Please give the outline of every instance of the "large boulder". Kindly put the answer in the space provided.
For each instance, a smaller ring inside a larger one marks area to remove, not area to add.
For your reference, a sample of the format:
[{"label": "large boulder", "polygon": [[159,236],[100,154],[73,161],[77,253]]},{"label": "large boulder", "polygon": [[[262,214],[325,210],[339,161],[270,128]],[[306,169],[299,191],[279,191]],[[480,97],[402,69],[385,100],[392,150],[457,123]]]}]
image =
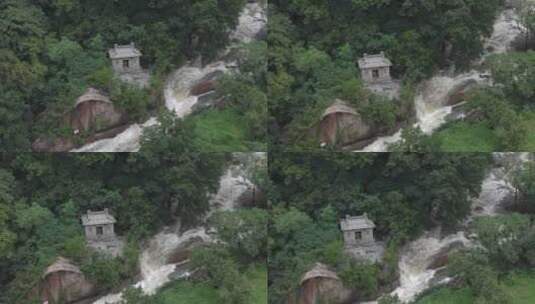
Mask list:
[{"label": "large boulder", "polygon": [[449,260],[449,257],[451,253],[459,249],[464,247],[466,245],[461,241],[456,241],[443,248],[432,257],[430,258],[431,262],[427,267],[427,269],[438,269],[443,267],[446,266]]},{"label": "large boulder", "polygon": [[194,95],[196,96],[205,94],[215,90],[216,86],[216,81],[214,80],[206,80],[204,81],[199,83],[192,87],[190,91],[190,95]]},{"label": "large boulder", "polygon": [[328,303],[338,304],[336,303],[344,303],[350,301],[352,297],[352,291],[345,287],[335,272],[329,270],[327,266],[321,263],[316,263],[312,269],[304,274],[300,282],[300,287],[296,295],[290,295],[288,303],[303,304]]},{"label": "large boulder", "polygon": [[317,131],[320,143],[323,143],[335,146],[345,146],[363,140],[370,138],[374,135],[374,131],[372,127],[365,122],[360,114],[354,109],[350,107],[344,102],[340,100],[336,100],[332,105],[325,110],[320,120],[319,126]]},{"label": "large boulder", "polygon": [[93,296],[98,292],[94,284],[87,280],[79,268],[70,261],[60,256],[53,264],[48,267],[42,276],[40,284],[40,296],[42,301],[52,304],[59,303],[71,303]]},{"label": "large boulder", "polygon": [[459,103],[465,101],[466,95],[468,91],[475,87],[478,83],[475,79],[471,78],[470,78],[463,81],[456,85],[448,92],[447,101],[447,105],[451,106]]},{"label": "large boulder", "polygon": [[47,137],[41,137],[35,140],[32,144],[32,151],[37,152],[66,152],[74,149],[79,147],[84,144],[88,144],[102,139],[111,138],[122,132],[127,129],[130,125],[122,125],[117,127],[110,129],[97,133],[91,135],[86,139],[82,142],[75,143],[72,139],[59,137],[55,139],[45,138]]},{"label": "large boulder", "polygon": [[267,199],[265,194],[262,190],[257,187],[251,187],[246,190],[239,196],[238,201],[239,206],[246,207],[259,207],[266,206],[267,202]]},{"label": "large boulder", "polygon": [[193,249],[199,246],[206,244],[206,240],[201,237],[192,237],[183,242],[178,246],[172,250],[167,259],[166,263],[173,264],[182,263],[190,258]]},{"label": "large boulder", "polygon": [[64,138],[58,138],[54,139],[46,138],[37,138],[32,144],[32,150],[36,152],[64,152],[68,151],[72,149],[76,146],[72,140]]},{"label": "large boulder", "polygon": [[83,95],[78,98],[73,109],[68,113],[66,115],[65,119],[69,125],[73,130],[84,131],[92,131],[97,132],[109,129],[120,125],[126,122],[127,118],[125,113],[116,108],[109,98],[99,91],[93,88],[89,88]]}]

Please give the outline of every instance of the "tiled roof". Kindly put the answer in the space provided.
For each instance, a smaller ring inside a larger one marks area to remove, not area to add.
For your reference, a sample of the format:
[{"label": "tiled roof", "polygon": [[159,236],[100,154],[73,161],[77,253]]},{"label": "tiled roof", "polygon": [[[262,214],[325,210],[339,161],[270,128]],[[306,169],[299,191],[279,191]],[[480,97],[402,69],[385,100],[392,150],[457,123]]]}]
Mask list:
[{"label": "tiled roof", "polygon": [[391,61],[387,58],[385,57],[383,52],[379,53],[381,54],[372,55],[364,54],[363,58],[359,59],[358,64],[360,69],[365,69],[383,67],[388,67],[392,66],[392,65]]},{"label": "tiled roof", "polygon": [[375,228],[375,224],[368,218],[366,214],[365,214],[361,216],[346,216],[341,222],[341,228],[343,231],[350,230],[357,230]]},{"label": "tiled roof", "polygon": [[111,224],[116,222],[115,218],[110,214],[109,213],[107,209],[106,209],[102,211],[94,211],[88,210],[87,214],[82,215],[82,222],[84,226],[98,225],[107,224]]},{"label": "tiled roof", "polygon": [[132,43],[128,45],[114,45],[114,48],[108,50],[110,59],[130,58],[134,57],[138,57],[142,55],[140,51],[136,48],[135,47],[134,43]]}]

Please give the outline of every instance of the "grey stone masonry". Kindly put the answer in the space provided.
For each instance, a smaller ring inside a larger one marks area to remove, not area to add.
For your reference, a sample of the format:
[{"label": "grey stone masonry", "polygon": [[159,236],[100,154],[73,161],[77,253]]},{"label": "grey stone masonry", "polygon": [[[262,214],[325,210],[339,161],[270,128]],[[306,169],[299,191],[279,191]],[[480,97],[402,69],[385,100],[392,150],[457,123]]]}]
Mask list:
[{"label": "grey stone masonry", "polygon": [[375,242],[373,234],[373,229],[375,228],[375,224],[369,219],[368,220],[367,214],[360,216],[352,216],[346,215],[346,218],[341,221],[341,229],[343,233],[345,246],[347,247],[370,244]]},{"label": "grey stone masonry", "polygon": [[372,92],[379,95],[387,97],[389,99],[399,99],[401,86],[399,81],[392,79],[390,72],[392,64],[390,60],[386,58],[384,52],[380,52],[379,54],[372,55],[364,54],[364,56],[358,60],[359,69],[361,73],[361,77],[366,87]]},{"label": "grey stone masonry", "polygon": [[112,62],[113,69],[116,75],[123,81],[137,86],[143,88],[147,87],[149,85],[150,77],[149,71],[143,69],[140,64],[140,58],[143,54],[134,46],[136,45],[132,42],[127,45],[121,45],[115,44],[113,48],[109,49],[108,54]]},{"label": "grey stone masonry", "polygon": [[115,218],[110,214],[107,208],[102,211],[94,211],[88,210],[86,214],[82,215],[82,223],[84,227],[86,239],[88,246],[95,249],[115,256],[120,255],[124,243],[116,236],[114,229],[114,225],[116,222]]},{"label": "grey stone masonry", "polygon": [[140,58],[142,55],[140,51],[136,48],[134,43],[132,42],[127,45],[121,45],[115,44],[113,48],[108,51],[109,56],[112,62],[113,68],[116,73],[124,73],[137,72],[141,71]]},{"label": "grey stone masonry", "polygon": [[392,65],[391,61],[385,57],[384,52],[379,53],[381,54],[369,55],[364,53],[364,57],[359,59],[358,63],[361,74],[362,79],[367,83],[373,83],[380,82],[391,81],[390,69]]},{"label": "grey stone masonry", "polygon": [[377,262],[381,260],[384,252],[384,246],[380,242],[376,242],[374,236],[373,232],[375,228],[375,224],[365,214],[360,216],[347,216],[340,222],[340,227],[342,231],[344,240],[344,252],[354,258],[360,260],[364,260],[372,262]]}]

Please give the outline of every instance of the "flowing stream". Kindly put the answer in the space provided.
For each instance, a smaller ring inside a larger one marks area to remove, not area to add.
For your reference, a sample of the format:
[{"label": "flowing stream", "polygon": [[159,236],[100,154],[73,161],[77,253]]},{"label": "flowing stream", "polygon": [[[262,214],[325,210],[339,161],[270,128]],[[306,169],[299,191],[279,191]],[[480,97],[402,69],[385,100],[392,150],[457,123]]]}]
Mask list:
[{"label": "flowing stream", "polygon": [[[427,81],[422,84],[419,89],[414,101],[417,121],[414,127],[420,127],[424,134],[430,134],[446,122],[447,117],[457,105],[448,104],[451,96],[459,91],[460,88],[464,88],[469,85],[492,85],[486,74],[473,70],[468,72],[453,76],[443,72]],[[518,20],[519,18],[515,10],[511,8],[506,8],[499,16],[496,20],[493,26],[493,34],[484,42],[485,52],[477,62],[478,65],[482,63],[489,54],[504,53],[510,50],[512,43],[518,35],[522,33],[523,29]],[[397,142],[401,139],[402,129],[392,135],[380,137],[362,150],[362,152],[383,152],[388,150],[388,145]]]},{"label": "flowing stream", "polygon": [[[223,73],[235,68],[236,63],[232,61],[217,61],[202,67],[198,67],[191,64],[188,64],[175,71],[169,78],[164,89],[165,104],[167,109],[175,113],[179,119],[191,114],[193,107],[198,101],[198,96],[194,96],[190,95],[191,88],[208,75],[218,71]],[[124,131],[112,138],[103,139],[85,145],[77,149],[72,150],[72,152],[137,152],[140,148],[140,141],[143,133],[143,129],[158,124],[157,117],[152,117],[144,123],[140,124],[132,124]],[[267,23],[266,9],[264,5],[255,2],[253,3],[247,3],[240,15],[237,27],[229,34],[233,44],[222,54],[225,55],[235,45],[241,43],[247,43],[256,39],[259,34],[264,30]]]},{"label": "flowing stream", "polygon": [[[402,251],[399,262],[400,284],[391,294],[399,297],[402,302],[406,303],[414,300],[416,296],[433,285],[448,282],[447,278],[437,282],[435,276],[439,269],[428,269],[440,253],[444,254],[455,246],[470,246],[471,242],[466,236],[463,230],[441,238],[440,228],[427,232],[417,239],[409,243]],[[511,183],[511,173],[529,159],[529,153],[497,153],[493,154],[495,164],[483,181],[479,196],[473,200],[471,214],[465,222],[469,223],[476,216],[493,216],[499,212],[500,205],[507,196],[512,194],[515,190]]]},{"label": "flowing stream", "polygon": [[[193,242],[212,242],[216,241],[210,233],[202,225],[182,232],[179,220],[175,225],[165,228],[160,232],[151,238],[147,246],[141,254],[139,260],[141,280],[132,286],[142,289],[145,294],[154,294],[158,288],[169,282],[173,279],[186,278],[191,274],[188,270],[180,270],[181,263],[168,263],[169,257],[179,248],[184,248]],[[237,207],[241,195],[254,186],[252,182],[248,179],[248,164],[243,163],[230,166],[220,178],[218,191],[210,197],[210,211],[205,215],[204,221],[217,210],[232,210]],[[112,304],[117,303],[121,300],[122,292],[113,294],[109,294],[98,299],[92,304]],[[255,153],[250,155],[254,158],[266,158],[265,153]]]}]

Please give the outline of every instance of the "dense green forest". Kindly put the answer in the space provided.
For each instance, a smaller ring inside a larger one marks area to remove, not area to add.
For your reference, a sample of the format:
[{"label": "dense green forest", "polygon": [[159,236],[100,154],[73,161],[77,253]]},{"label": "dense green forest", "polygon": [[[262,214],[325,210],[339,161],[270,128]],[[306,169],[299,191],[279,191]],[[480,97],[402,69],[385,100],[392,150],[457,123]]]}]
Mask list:
[{"label": "dense green forest", "polygon": [[[438,69],[450,65],[468,68],[468,63],[482,52],[482,41],[479,37],[490,35],[493,22],[503,1],[435,1],[424,4],[420,1],[345,1],[272,1],[269,21],[268,50],[270,130],[271,141],[275,144],[285,144],[291,148],[313,148],[314,144],[307,135],[324,109],[337,97],[349,102],[362,114],[366,122],[391,129],[401,122],[409,120],[414,115],[412,109],[414,86],[417,82],[430,76]],[[394,77],[403,81],[403,87],[399,100],[394,103],[388,102],[364,89],[356,65],[357,60],[365,53],[371,54],[384,51],[394,64],[392,73]]]},{"label": "dense green forest", "polygon": [[[137,262],[141,240],[153,234],[161,227],[182,218],[186,225],[194,225],[208,209],[208,193],[213,193],[217,190],[219,178],[229,158],[223,154],[201,154],[161,155],[139,153],[135,154],[97,154],[77,155],[55,154],[0,154],[0,185],[1,189],[0,206],[0,284],[5,287],[0,290],[0,303],[28,303],[30,291],[38,282],[44,269],[59,255],[69,258],[78,263],[89,278],[97,282],[104,289],[114,287],[137,273]],[[116,214],[118,219],[116,226],[117,233],[124,236],[127,241],[124,257],[111,259],[87,251],[80,221],[80,215],[89,209],[100,210],[107,207]]]},{"label": "dense green forest", "polygon": [[[206,64],[217,58],[229,43],[229,32],[238,24],[238,17],[245,4],[246,0],[158,1],[10,0],[0,2],[0,30],[2,37],[0,44],[0,145],[4,150],[17,151],[28,151],[35,140],[40,138],[49,139],[65,138],[83,142],[90,134],[81,133],[73,139],[73,131],[64,122],[64,116],[73,106],[77,98],[89,87],[94,87],[108,94],[116,107],[128,114],[129,122],[141,122],[161,111],[163,103],[163,90],[168,74],[173,70],[199,57]],[[266,63],[258,53],[266,47],[261,43],[253,45],[240,47],[244,58],[240,76],[229,76],[218,92],[229,99],[224,113],[206,114],[191,123],[190,132],[201,138],[196,145],[205,150],[243,150],[262,147],[265,134],[266,101],[265,96],[266,87],[262,70]],[[149,86],[143,89],[118,80],[113,74],[106,51],[115,44],[129,44],[132,40],[142,52],[141,65],[151,73]],[[242,145],[224,146],[225,136],[233,138]],[[213,124],[225,125],[220,132],[204,129],[213,129]]]},{"label": "dense green forest", "polygon": [[[397,280],[397,265],[399,251],[402,245],[432,227],[441,226],[445,229],[452,229],[462,222],[471,210],[471,198],[478,196],[483,178],[490,164],[489,154],[439,154],[396,153],[384,154],[312,153],[272,153],[270,157],[270,175],[272,179],[273,216],[270,223],[269,287],[270,303],[284,303],[289,294],[296,289],[303,273],[318,261],[334,267],[346,285],[356,289],[361,300],[372,300]],[[382,265],[353,263],[343,254],[339,220],[347,214],[356,215],[366,212],[376,224],[376,237],[386,243],[385,257]]]}]

